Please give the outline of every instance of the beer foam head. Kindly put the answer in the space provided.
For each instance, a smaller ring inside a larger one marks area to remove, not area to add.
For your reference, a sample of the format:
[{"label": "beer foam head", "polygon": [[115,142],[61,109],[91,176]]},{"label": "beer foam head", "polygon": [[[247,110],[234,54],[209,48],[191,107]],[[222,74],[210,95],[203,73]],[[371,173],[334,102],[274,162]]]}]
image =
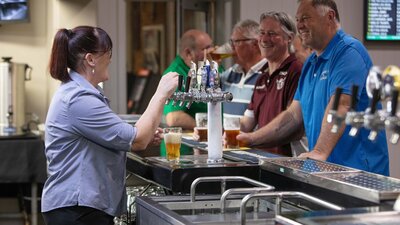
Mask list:
[{"label": "beer foam head", "polygon": [[168,133],[164,134],[164,141],[167,143],[181,143],[181,133]]}]

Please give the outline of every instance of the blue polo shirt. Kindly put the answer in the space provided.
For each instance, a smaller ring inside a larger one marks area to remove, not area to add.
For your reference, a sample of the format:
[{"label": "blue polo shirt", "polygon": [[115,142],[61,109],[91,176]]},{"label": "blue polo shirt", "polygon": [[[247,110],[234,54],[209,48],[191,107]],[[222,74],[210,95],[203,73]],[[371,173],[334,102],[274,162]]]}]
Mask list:
[{"label": "blue polo shirt", "polygon": [[[365,111],[369,104],[369,100],[366,91],[365,84],[372,62],[364,46],[359,41],[339,30],[323,52],[318,58],[314,52],[305,62],[294,99],[300,102],[303,117],[304,125],[310,149],[314,148],[320,134],[322,122],[326,108],[337,87],[343,88],[343,94],[351,95],[351,91],[352,85],[358,85],[360,90],[357,97],[358,101],[357,111]],[[338,164],[385,175],[389,174],[388,150],[386,140],[386,135],[384,131],[379,132],[376,141],[372,142],[368,140],[369,130],[362,128],[357,137],[352,137],[348,135],[351,126],[347,126],[344,133],[331,153],[327,161]]]},{"label": "blue polo shirt", "polygon": [[48,178],[45,183],[42,195],[42,212],[47,212],[58,208],[72,206],[85,206],[95,208],[113,216],[119,216],[127,211],[127,206],[125,186],[126,164],[126,153],[130,150],[132,141],[136,136],[136,128],[121,120],[110,108],[107,100],[100,87],[96,88],[76,72],[71,71],[70,76],[72,80],[61,85],[55,94],[50,105],[45,125],[45,151],[48,162]]}]

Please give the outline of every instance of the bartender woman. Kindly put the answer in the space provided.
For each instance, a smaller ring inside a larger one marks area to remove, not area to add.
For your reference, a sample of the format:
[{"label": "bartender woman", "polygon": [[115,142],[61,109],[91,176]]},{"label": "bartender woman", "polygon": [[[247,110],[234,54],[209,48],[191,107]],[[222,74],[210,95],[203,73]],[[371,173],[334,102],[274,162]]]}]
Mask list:
[{"label": "bartender woman", "polygon": [[158,126],[160,122],[165,101],[176,89],[178,81],[178,74],[173,72],[163,76],[154,95],[145,111],[134,127],[124,122],[109,108],[108,100],[103,94],[103,90],[97,85],[101,82],[108,80],[109,76],[108,68],[111,61],[112,41],[106,32],[99,27],[80,26],[70,30],[61,28],[56,34],[53,44],[49,68],[52,77],[61,81],[61,85],[55,94],[50,105],[46,121],[45,142],[49,176],[45,184],[42,197],[42,211],[46,225],[78,225],[100,224],[104,225],[113,224],[113,217],[122,215],[126,210],[125,174],[126,152],[144,149],[152,141],[160,138]]}]

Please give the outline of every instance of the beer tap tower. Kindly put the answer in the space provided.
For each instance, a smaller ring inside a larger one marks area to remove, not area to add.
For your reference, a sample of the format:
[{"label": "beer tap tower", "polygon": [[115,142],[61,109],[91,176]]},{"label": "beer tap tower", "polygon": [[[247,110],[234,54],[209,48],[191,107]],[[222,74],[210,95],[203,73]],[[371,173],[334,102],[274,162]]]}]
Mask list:
[{"label": "beer tap tower", "polygon": [[218,63],[214,61],[209,62],[205,57],[205,61],[199,61],[197,67],[194,62],[191,62],[191,67],[185,82],[184,89],[182,91],[183,81],[183,76],[179,76],[179,81],[177,91],[167,100],[166,105],[172,100],[172,104],[175,105],[180,101],[179,105],[182,106],[186,103],[186,107],[189,108],[193,102],[202,102],[207,103],[208,113],[208,162],[213,163],[222,162],[222,125],[221,102],[226,101],[230,101],[233,99],[233,95],[228,92],[222,92],[220,76],[218,72]]},{"label": "beer tap tower", "polygon": [[[400,69],[396,66],[388,66],[382,75],[378,67],[374,67],[371,69],[367,79],[367,91],[370,98],[370,107],[364,112],[356,112],[358,86],[352,86],[352,98],[350,110],[346,115],[339,115],[337,111],[340,97],[342,91],[341,88],[337,88],[335,95],[334,104],[327,117],[328,123],[333,123],[332,132],[336,134],[344,119],[346,124],[351,126],[349,134],[351,136],[356,136],[360,128],[364,127],[370,130],[368,138],[369,140],[374,141],[379,131],[386,129],[392,132],[390,139],[391,144],[398,144],[400,137],[400,116],[397,112],[398,103],[400,100],[398,96],[400,89]],[[377,108],[380,100],[386,102],[386,108],[381,110]]]}]

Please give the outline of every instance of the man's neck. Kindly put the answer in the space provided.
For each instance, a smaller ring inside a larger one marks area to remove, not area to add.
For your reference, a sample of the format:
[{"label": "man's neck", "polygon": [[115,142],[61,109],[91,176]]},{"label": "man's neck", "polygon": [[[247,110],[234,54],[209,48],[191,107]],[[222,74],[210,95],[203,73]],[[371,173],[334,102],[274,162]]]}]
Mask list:
[{"label": "man's neck", "polygon": [[340,28],[340,26],[337,26],[336,28],[330,29],[325,39],[321,42],[321,46],[317,48],[314,48],[315,51],[317,56],[318,56],[322,55],[324,51],[329,44],[332,39],[333,39],[337,32]]},{"label": "man's neck", "polygon": [[268,60],[267,58],[268,61],[268,65],[270,75],[271,74],[275,71],[280,68],[281,64],[290,56],[289,52],[284,53],[281,57],[274,59]]}]

